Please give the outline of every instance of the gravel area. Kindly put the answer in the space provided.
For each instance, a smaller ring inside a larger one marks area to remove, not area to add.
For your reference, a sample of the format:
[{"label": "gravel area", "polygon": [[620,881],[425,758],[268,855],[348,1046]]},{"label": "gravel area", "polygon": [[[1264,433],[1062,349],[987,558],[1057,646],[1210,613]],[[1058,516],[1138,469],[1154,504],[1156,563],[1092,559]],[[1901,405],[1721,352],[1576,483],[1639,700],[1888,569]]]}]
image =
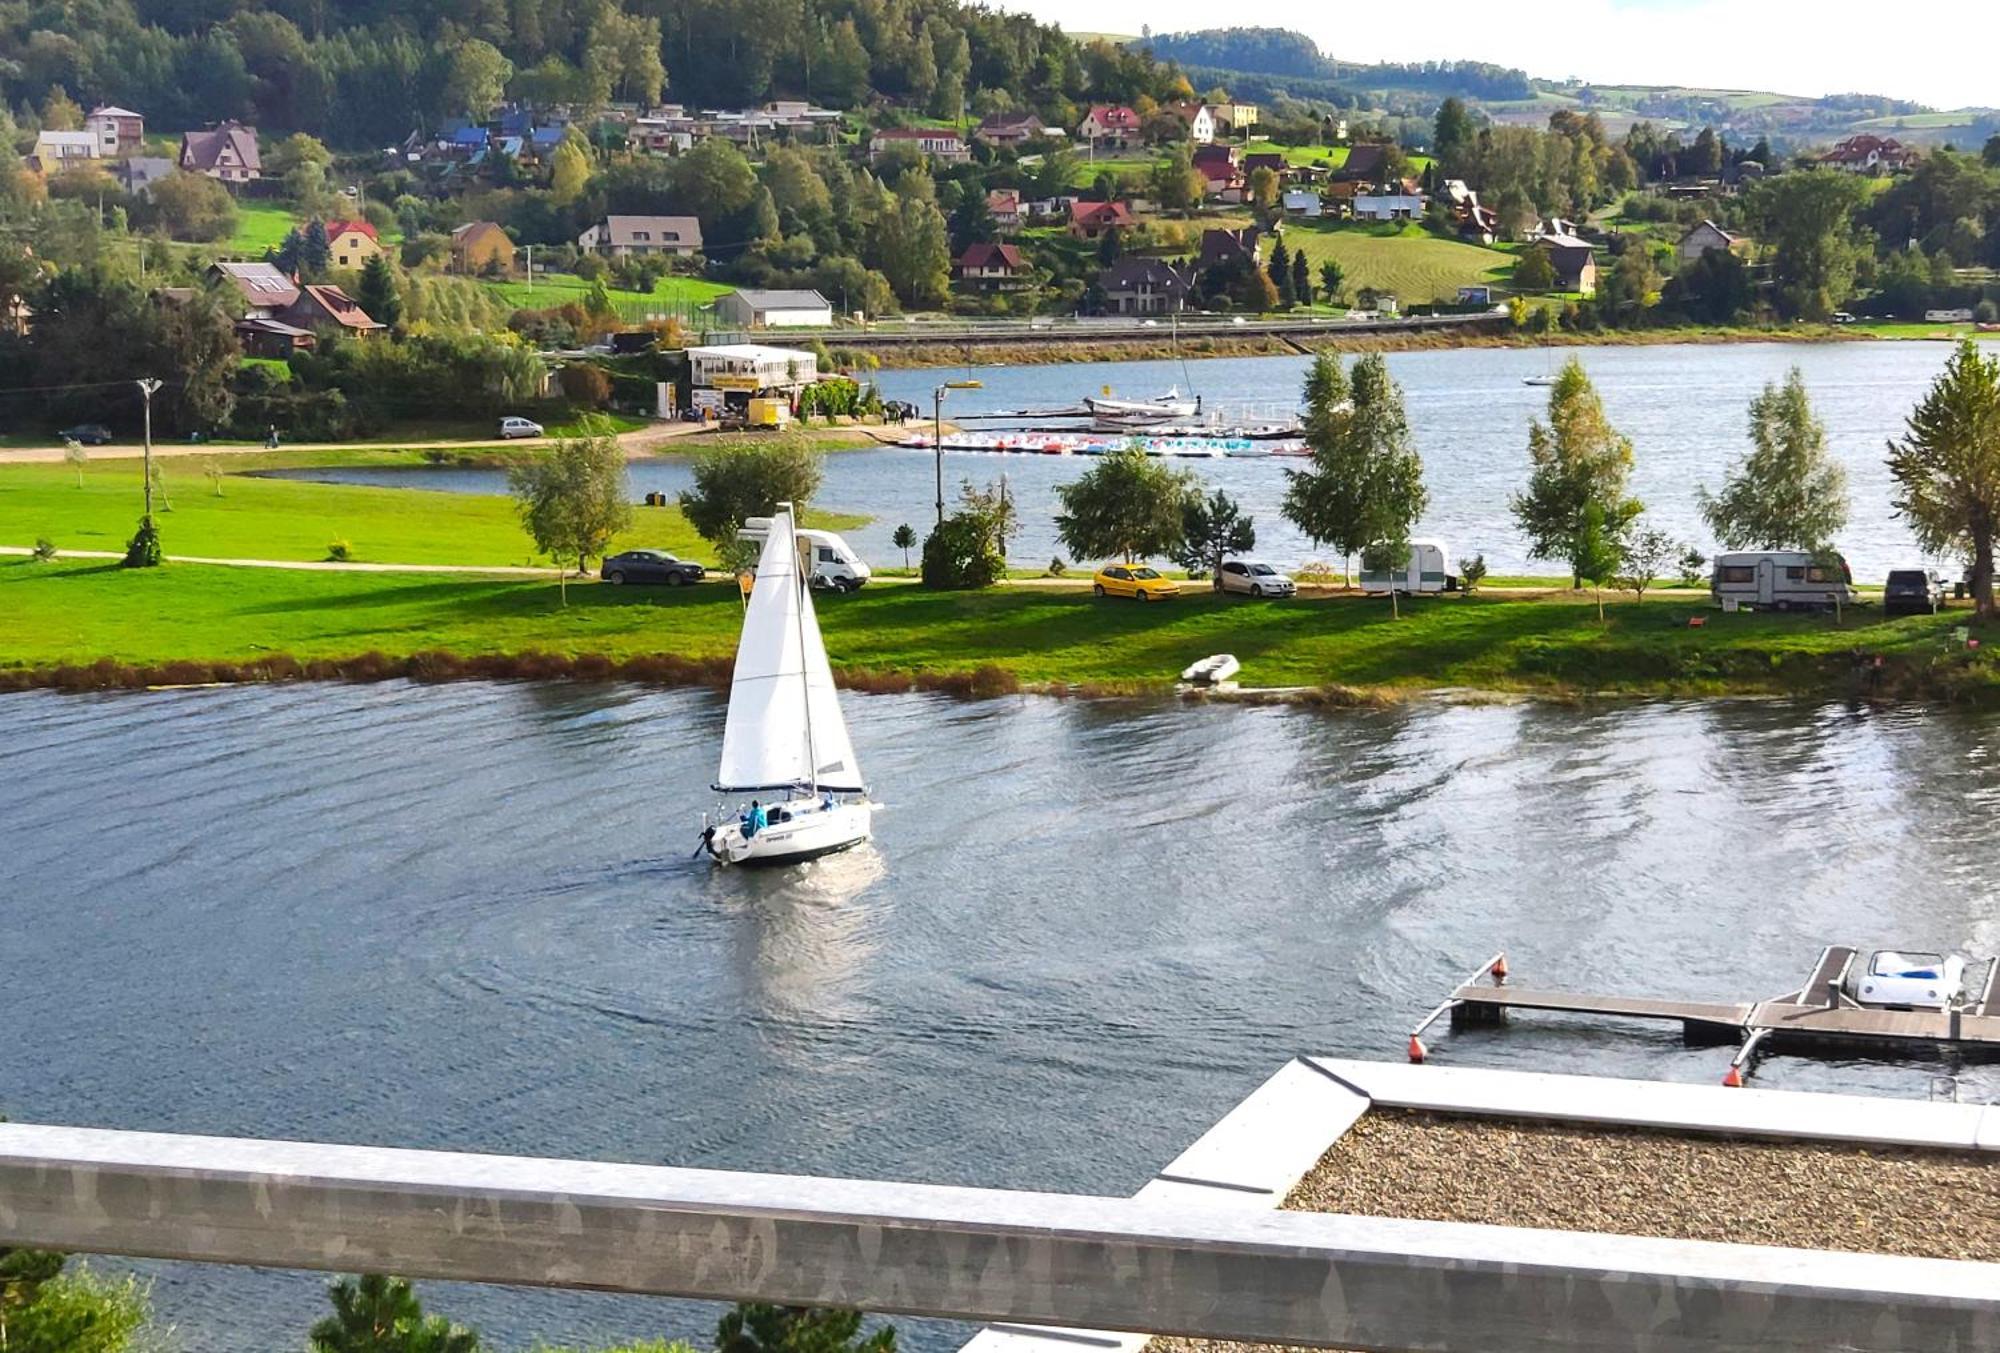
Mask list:
[{"label": "gravel area", "polygon": [[[1286,1209],[1922,1256],[2000,1263],[2000,1155],[1750,1140],[1378,1110],[1369,1111],[1328,1152],[1286,1200]],[[1159,1337],[1147,1353],[1233,1353],[1251,1346]]]}]

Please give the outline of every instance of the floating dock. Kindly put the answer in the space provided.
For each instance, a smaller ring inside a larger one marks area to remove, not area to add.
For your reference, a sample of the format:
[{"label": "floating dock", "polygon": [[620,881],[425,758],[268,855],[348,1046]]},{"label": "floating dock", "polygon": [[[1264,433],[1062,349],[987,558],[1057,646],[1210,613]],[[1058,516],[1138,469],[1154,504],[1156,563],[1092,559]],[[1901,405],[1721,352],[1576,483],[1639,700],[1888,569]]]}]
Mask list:
[{"label": "floating dock", "polygon": [[1827,946],[1801,988],[1770,999],[1744,1002],[1704,1002],[1511,987],[1504,951],[1478,969],[1410,1032],[1408,1056],[1417,1063],[1428,1057],[1421,1035],[1437,1021],[1448,1016],[1453,1029],[1505,1023],[1511,1011],[1538,1010],[1605,1018],[1679,1022],[1685,1040],[1694,1045],[1740,1045],[1724,1079],[1726,1085],[1741,1085],[1762,1052],[1916,1054],[1945,1052],[1972,1058],[2000,1058],[2000,957],[1973,964],[1969,974],[1984,966],[1983,978],[1967,977],[1963,995],[1943,1008],[1898,1008],[1860,1004],[1843,987],[1860,951],[1848,946]]}]

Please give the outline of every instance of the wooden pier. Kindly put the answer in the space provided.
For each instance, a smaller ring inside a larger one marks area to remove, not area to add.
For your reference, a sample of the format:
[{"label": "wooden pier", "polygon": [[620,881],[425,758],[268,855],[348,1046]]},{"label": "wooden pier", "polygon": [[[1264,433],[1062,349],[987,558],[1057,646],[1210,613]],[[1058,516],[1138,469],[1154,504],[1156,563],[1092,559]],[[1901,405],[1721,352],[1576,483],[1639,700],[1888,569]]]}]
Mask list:
[{"label": "wooden pier", "polygon": [[1973,1058],[2000,1058],[2000,957],[1975,962],[1968,973],[1984,973],[1978,980],[1967,979],[1964,994],[1941,1009],[1862,1005],[1845,992],[1844,983],[1860,952],[1849,946],[1828,946],[1801,988],[1766,1000],[1746,1002],[1705,1002],[1531,989],[1508,985],[1508,969],[1504,952],[1485,963],[1411,1031],[1408,1053],[1418,1063],[1429,1055],[1421,1037],[1432,1024],[1448,1015],[1452,1029],[1505,1023],[1512,1011],[1539,1010],[1596,1017],[1679,1022],[1685,1040],[1693,1045],[1739,1044],[1723,1083],[1739,1086],[1761,1052],[1921,1055],[1942,1052]]}]

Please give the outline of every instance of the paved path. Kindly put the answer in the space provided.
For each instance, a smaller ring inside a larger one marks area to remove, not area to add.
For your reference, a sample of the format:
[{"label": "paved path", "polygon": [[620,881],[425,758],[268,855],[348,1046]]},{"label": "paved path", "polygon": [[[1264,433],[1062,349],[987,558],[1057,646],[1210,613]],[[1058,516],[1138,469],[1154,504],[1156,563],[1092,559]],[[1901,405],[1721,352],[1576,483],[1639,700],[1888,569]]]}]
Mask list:
[{"label": "paved path", "polygon": [[[552,579],[558,576],[554,567],[529,566],[496,566],[362,562],[358,561],[309,561],[167,555],[167,562],[315,571],[374,573],[414,573],[534,577]],[[115,560],[124,558],[122,551],[107,551],[63,549],[58,552],[58,559],[90,559]],[[0,556],[31,556],[33,549],[13,546],[0,546]]]},{"label": "paved path", "polygon": [[[523,442],[486,439],[355,443],[351,442],[314,442],[282,443],[279,452],[357,450],[493,450],[519,447]],[[629,458],[657,453],[666,442],[703,431],[703,424],[686,422],[659,422],[618,434],[617,441]],[[190,443],[177,441],[156,443],[153,448],[155,458],[268,454],[269,448],[260,443]],[[27,463],[60,463],[66,450],[60,445],[0,449],[0,465]],[[91,460],[122,460],[143,458],[145,448],[137,444],[116,443],[106,446],[85,448]],[[531,447],[542,442],[527,442]]]}]

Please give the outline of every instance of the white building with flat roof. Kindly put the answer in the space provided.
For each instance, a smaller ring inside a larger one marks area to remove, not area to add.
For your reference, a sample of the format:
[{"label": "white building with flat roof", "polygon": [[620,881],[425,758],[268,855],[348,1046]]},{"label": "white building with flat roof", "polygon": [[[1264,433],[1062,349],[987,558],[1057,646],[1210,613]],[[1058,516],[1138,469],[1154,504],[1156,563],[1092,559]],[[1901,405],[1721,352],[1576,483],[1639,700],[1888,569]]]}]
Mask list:
[{"label": "white building with flat roof", "polygon": [[688,348],[692,387],[752,393],[777,390],[793,394],[818,380],[817,356],[809,351],[745,343]]}]

